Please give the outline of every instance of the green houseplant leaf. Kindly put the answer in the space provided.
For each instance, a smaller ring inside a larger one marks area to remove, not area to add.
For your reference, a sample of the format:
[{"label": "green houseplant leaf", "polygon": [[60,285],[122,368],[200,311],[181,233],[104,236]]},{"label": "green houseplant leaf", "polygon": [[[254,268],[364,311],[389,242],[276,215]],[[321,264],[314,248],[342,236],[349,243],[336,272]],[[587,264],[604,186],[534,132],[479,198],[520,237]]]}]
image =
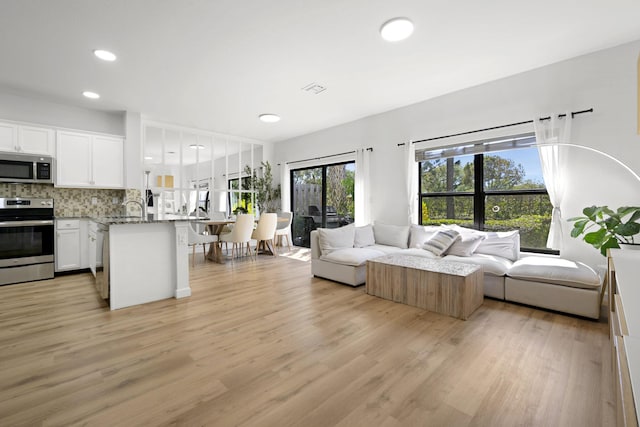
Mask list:
[{"label": "green houseplant leaf", "polygon": [[256,169],[252,170],[250,166],[246,165],[244,169],[245,174],[250,177],[250,186],[255,192],[256,203],[260,212],[262,213],[269,212],[276,212],[281,195],[281,191],[279,183],[274,189],[273,184],[273,179],[271,166],[268,160],[265,162],[261,162],[261,168],[262,172],[261,177]]},{"label": "green houseplant leaf", "polygon": [[600,251],[602,255],[606,255],[606,250],[610,248],[619,248],[621,244],[635,244],[634,236],[640,233],[640,207],[632,206],[625,206],[617,208],[615,211],[606,206],[592,206],[584,208],[582,212],[584,216],[573,217],[567,220],[574,223],[570,234],[574,238],[582,237],[584,241]]},{"label": "green houseplant leaf", "polygon": [[570,221],[574,220],[576,221],[574,225],[574,227],[571,232],[571,236],[575,238],[577,237],[584,232],[585,226],[588,224],[589,220],[588,218],[578,217],[574,218],[568,220]]}]

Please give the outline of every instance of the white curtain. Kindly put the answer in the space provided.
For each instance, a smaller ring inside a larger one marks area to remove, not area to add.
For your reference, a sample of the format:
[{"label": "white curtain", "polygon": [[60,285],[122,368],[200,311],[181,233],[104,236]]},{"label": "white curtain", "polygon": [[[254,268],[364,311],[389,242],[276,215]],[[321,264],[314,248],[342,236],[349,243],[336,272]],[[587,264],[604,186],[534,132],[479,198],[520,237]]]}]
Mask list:
[{"label": "white curtain", "polygon": [[404,145],[406,181],[407,201],[407,212],[408,224],[415,224],[418,222],[417,217],[418,193],[417,195],[418,187],[418,174],[415,157],[415,146],[411,140]]},{"label": "white curtain", "polygon": [[544,181],[553,207],[552,216],[546,247],[561,251],[563,239],[561,206],[565,191],[565,181],[563,175],[565,160],[562,154],[562,146],[554,144],[570,143],[571,123],[571,113],[566,113],[565,117],[559,119],[556,113],[548,115],[552,118],[547,120],[534,119],[534,126],[537,144],[543,144],[538,147]]},{"label": "white curtain", "polygon": [[291,202],[290,179],[290,169],[288,165],[283,161],[280,165],[280,174],[281,196],[281,211],[286,212],[291,211],[290,200]]},{"label": "white curtain", "polygon": [[356,150],[356,160],[355,183],[354,187],[355,197],[354,205],[355,209],[355,225],[358,226],[368,225],[371,221],[371,217],[370,212],[371,208],[370,199],[370,150],[365,148]]}]

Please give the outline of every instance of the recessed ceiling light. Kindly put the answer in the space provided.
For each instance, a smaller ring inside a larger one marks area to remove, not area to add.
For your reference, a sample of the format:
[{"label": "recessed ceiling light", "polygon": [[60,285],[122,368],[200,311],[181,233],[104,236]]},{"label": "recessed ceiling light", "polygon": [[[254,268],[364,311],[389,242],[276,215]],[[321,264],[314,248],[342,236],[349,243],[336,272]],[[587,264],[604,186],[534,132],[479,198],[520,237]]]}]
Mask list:
[{"label": "recessed ceiling light", "polygon": [[380,31],[381,36],[384,40],[393,42],[403,40],[409,37],[413,33],[414,27],[413,23],[407,18],[394,18],[386,22],[381,26]]},{"label": "recessed ceiling light", "polygon": [[111,62],[116,60],[116,55],[110,51],[97,49],[93,51],[94,55],[100,59],[102,60]]},{"label": "recessed ceiling light", "polygon": [[274,123],[280,121],[280,116],[279,116],[275,114],[268,113],[266,114],[262,114],[258,117],[262,122],[269,123]]},{"label": "recessed ceiling light", "polygon": [[96,99],[100,98],[100,95],[94,92],[89,91],[85,91],[81,94],[86,97],[92,99]]},{"label": "recessed ceiling light", "polygon": [[205,148],[205,146],[201,144],[191,144],[189,147],[192,149],[197,150],[201,150]]},{"label": "recessed ceiling light", "polygon": [[151,156],[145,156],[144,159],[147,160],[151,160],[154,158]]}]

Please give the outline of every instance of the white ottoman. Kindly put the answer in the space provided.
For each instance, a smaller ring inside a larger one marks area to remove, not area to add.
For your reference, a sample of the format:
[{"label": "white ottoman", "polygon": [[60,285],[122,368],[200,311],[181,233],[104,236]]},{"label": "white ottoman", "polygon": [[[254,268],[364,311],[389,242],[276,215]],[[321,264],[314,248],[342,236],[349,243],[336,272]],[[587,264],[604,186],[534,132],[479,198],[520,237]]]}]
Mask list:
[{"label": "white ottoman", "polygon": [[527,256],[515,262],[508,272],[505,281],[505,299],[508,300],[550,309],[597,319],[600,315],[600,300],[601,278],[592,268],[583,263],[550,256]]}]

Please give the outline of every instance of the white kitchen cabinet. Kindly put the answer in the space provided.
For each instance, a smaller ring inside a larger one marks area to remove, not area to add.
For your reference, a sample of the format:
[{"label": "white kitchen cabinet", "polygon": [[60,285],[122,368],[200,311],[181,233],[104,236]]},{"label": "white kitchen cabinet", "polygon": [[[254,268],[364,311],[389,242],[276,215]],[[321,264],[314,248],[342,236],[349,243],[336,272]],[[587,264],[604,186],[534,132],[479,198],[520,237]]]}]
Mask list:
[{"label": "white kitchen cabinet", "polygon": [[55,243],[56,247],[55,254],[55,272],[85,269],[89,267],[89,257],[88,220],[84,219],[58,219],[56,222],[56,238]]},{"label": "white kitchen cabinet", "polygon": [[92,151],[93,167],[93,175],[94,185],[99,187],[116,188],[124,188],[124,153],[123,140],[119,138],[96,136],[93,139]]},{"label": "white kitchen cabinet", "polygon": [[61,271],[76,270],[81,268],[80,235],[80,231],[79,220],[56,220],[56,232],[55,269],[56,272]]},{"label": "white kitchen cabinet", "polygon": [[103,233],[98,225],[95,221],[89,221],[88,226],[87,245],[88,243],[88,266],[95,278],[99,267],[102,267],[102,259]]},{"label": "white kitchen cabinet", "polygon": [[83,218],[80,222],[80,227],[79,231],[80,233],[79,237],[80,241],[80,268],[83,269],[89,268],[89,247],[88,230],[88,226],[89,220]]},{"label": "white kitchen cabinet", "polygon": [[56,176],[56,186],[67,187],[124,188],[124,150],[122,138],[75,132],[59,131],[57,135]]},{"label": "white kitchen cabinet", "polygon": [[44,154],[54,156],[55,154],[54,131],[51,129],[29,126],[24,126],[20,125],[18,129],[18,145],[21,152],[35,154]]},{"label": "white kitchen cabinet", "polygon": [[0,151],[30,154],[40,154],[53,156],[55,152],[54,131],[48,128],[17,124],[5,122],[0,122]]},{"label": "white kitchen cabinet", "polygon": [[17,148],[17,125],[6,123],[0,122],[0,150],[7,152],[15,152]]}]

